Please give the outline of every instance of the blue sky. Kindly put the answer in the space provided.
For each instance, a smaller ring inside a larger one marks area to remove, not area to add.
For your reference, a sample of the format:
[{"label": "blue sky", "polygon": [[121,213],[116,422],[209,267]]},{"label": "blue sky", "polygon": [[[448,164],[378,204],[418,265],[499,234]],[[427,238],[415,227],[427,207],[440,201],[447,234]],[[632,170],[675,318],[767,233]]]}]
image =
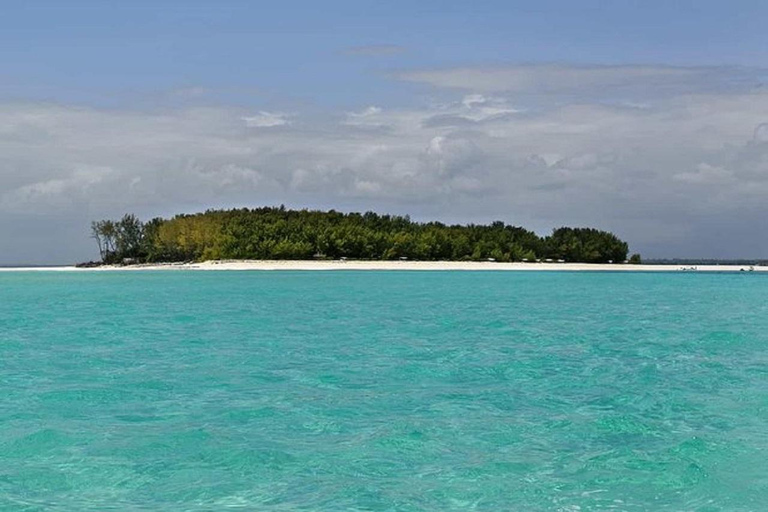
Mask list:
[{"label": "blue sky", "polygon": [[[571,62],[586,64],[639,64],[764,66],[768,47],[764,34],[768,5],[764,2],[713,2],[709,1],[651,2],[542,1],[528,2],[490,1],[476,3],[448,1],[330,2],[293,1],[271,2],[239,1],[59,1],[6,3],[0,22],[0,59],[3,65],[3,95],[7,97],[98,103],[147,101],[162,92],[191,87],[206,87],[225,100],[259,103],[308,102],[322,106],[332,106],[407,100],[410,92],[404,85],[385,80],[391,69],[510,63]],[[400,46],[403,51],[374,55],[348,54],[350,48],[380,45]]]},{"label": "blue sky", "polygon": [[768,212],[768,94],[766,90],[768,5],[764,2],[654,1],[419,2],[89,1],[6,2],[0,18],[0,243],[12,248],[0,253],[0,264],[62,262],[93,257],[86,230],[90,219],[132,211],[146,217],[202,208],[266,204],[389,211],[455,222],[502,220],[545,232],[559,225],[589,225],[613,230],[647,256],[768,257],[768,233],[761,220]]}]

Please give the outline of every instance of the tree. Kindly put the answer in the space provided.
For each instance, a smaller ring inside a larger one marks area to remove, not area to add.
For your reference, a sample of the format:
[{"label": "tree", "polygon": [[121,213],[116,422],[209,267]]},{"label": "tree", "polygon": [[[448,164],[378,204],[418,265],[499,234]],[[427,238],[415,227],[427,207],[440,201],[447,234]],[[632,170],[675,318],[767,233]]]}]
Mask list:
[{"label": "tree", "polygon": [[104,220],[92,222],[91,227],[92,238],[96,240],[99,248],[100,256],[103,262],[107,262],[112,258],[116,251],[116,246],[117,234],[116,223],[110,220]]},{"label": "tree", "polygon": [[103,237],[103,230],[101,225],[104,221],[93,221],[91,224],[91,238],[95,239],[98,245],[98,246],[101,261],[105,259],[106,250],[105,245],[105,241]]},{"label": "tree", "polygon": [[126,258],[137,259],[145,255],[144,236],[144,224],[134,215],[127,214],[119,221],[106,220],[91,222],[91,235],[97,242],[101,259],[105,263],[112,263],[121,262]]},{"label": "tree", "polygon": [[116,223],[116,229],[117,233],[116,240],[116,254],[121,260],[127,258],[138,258],[140,255],[144,233],[144,227],[142,222],[133,214],[126,214],[121,220]]},{"label": "tree", "polygon": [[611,233],[589,228],[559,228],[543,239],[530,230],[497,221],[489,225],[446,225],[438,222],[416,223],[406,216],[379,215],[370,211],[364,214],[263,207],[254,209],[213,210],[191,215],[178,215],[169,219],[156,218],[144,224],[134,215],[126,215],[117,221],[104,220],[92,223],[91,232],[98,245],[102,260],[108,263],[121,262],[128,258],[139,261],[185,261],[215,259],[311,259],[318,253],[330,258],[380,259],[389,260],[404,257],[425,260],[482,260],[493,258],[499,261],[518,261],[522,259],[552,258],[570,261],[595,263],[626,260],[628,245]]}]

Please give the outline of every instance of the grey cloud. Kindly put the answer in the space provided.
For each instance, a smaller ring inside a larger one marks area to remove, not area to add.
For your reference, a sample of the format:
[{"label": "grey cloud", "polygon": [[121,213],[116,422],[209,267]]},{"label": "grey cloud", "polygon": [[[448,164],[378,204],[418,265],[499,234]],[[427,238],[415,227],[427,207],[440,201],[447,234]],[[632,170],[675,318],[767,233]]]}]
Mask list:
[{"label": "grey cloud", "polygon": [[[69,261],[95,256],[87,238],[88,220],[132,211],[145,217],[215,207],[285,203],[300,206],[375,208],[450,221],[482,221],[500,219],[545,231],[559,225],[589,225],[610,229],[629,240],[633,248],[655,256],[767,256],[768,228],[763,220],[768,214],[768,145],[764,137],[768,114],[768,92],[681,95],[658,99],[642,109],[581,102],[531,109],[516,103],[516,95],[471,93],[450,102],[411,108],[369,107],[356,112],[330,113],[322,119],[228,108],[194,108],[156,113],[30,104],[0,104],[0,263]],[[41,251],[41,246],[57,247],[57,254]],[[741,245],[732,233],[744,234]]]},{"label": "grey cloud", "polygon": [[753,137],[756,142],[768,142],[768,123],[762,123],[756,127]]},{"label": "grey cloud", "polygon": [[478,124],[478,122],[459,115],[451,114],[441,114],[426,118],[422,125],[426,128],[445,127],[466,127]]}]

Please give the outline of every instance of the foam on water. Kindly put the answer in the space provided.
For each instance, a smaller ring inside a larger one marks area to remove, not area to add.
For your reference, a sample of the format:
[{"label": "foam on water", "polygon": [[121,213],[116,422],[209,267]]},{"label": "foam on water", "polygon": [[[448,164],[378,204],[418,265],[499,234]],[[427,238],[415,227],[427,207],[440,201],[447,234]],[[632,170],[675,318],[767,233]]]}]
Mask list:
[{"label": "foam on water", "polygon": [[5,510],[543,510],[764,510],[768,493],[768,276],[704,274],[365,272],[134,272],[66,274],[12,273],[0,275],[0,507]]}]

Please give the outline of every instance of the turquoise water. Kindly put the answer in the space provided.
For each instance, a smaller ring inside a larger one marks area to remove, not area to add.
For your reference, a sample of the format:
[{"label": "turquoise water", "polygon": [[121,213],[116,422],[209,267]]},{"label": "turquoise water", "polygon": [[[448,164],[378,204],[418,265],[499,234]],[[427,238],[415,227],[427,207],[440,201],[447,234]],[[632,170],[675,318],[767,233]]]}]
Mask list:
[{"label": "turquoise water", "polygon": [[139,273],[5,273],[0,281],[0,510],[361,510],[616,510],[735,511],[768,509],[768,276],[749,274],[693,274],[417,272],[171,272]]}]

